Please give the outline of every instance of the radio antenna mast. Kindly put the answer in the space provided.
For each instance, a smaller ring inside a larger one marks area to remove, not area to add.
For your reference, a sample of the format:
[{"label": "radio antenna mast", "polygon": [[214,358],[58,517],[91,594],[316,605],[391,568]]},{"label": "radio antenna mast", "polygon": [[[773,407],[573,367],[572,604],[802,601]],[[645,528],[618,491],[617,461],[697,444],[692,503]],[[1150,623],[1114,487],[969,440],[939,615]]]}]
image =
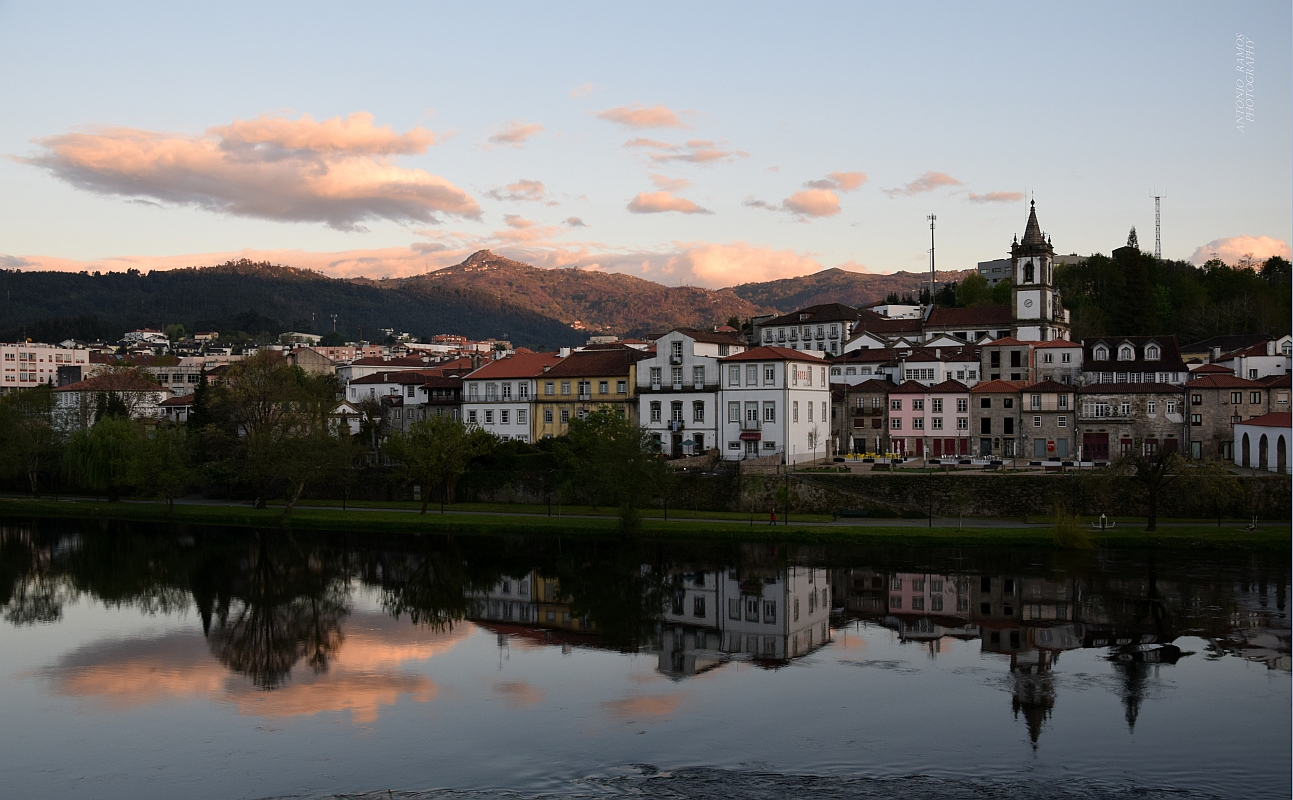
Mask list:
[{"label": "radio antenna mast", "polygon": [[1161,195],[1155,195],[1155,241],[1154,256],[1156,260],[1161,260],[1161,208],[1160,203],[1161,199]]},{"label": "radio antenna mast", "polygon": [[935,250],[934,235],[936,216],[931,214],[927,218],[930,223],[931,237],[930,258],[930,304],[932,305],[934,301],[934,295],[936,291]]}]

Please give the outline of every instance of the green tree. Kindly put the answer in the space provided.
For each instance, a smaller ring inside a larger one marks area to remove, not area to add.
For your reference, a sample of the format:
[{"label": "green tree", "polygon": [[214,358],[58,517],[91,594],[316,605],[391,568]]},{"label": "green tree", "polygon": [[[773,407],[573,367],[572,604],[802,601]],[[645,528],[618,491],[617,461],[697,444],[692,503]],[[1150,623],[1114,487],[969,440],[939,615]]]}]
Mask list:
[{"label": "green tree", "polygon": [[986,278],[976,273],[968,276],[956,287],[956,304],[961,307],[976,307],[988,305],[993,302],[993,292]]},{"label": "green tree", "polygon": [[1261,271],[1261,278],[1272,286],[1286,289],[1290,288],[1291,269],[1290,261],[1277,255],[1269,258],[1265,261]]},{"label": "green tree", "polygon": [[345,346],[346,341],[343,335],[334,330],[325,332],[321,337],[319,342],[319,346],[330,347],[336,347]]},{"label": "green tree", "polygon": [[121,490],[130,485],[132,468],[138,454],[143,437],[140,425],[125,418],[117,416],[101,417],[91,428],[76,431],[69,440],[64,461],[69,478],[82,487],[105,492],[109,502],[119,502]]},{"label": "green tree", "polygon": [[51,425],[54,400],[52,387],[46,384],[9,395],[0,400],[0,473],[7,477],[23,477],[33,496],[40,497],[40,477],[58,459],[59,451],[57,439]]},{"label": "green tree", "polygon": [[1012,295],[1013,281],[1009,278],[1004,278],[991,288],[991,301],[993,305],[1004,305],[1008,306],[1012,304]]},{"label": "green tree", "polygon": [[1145,498],[1147,510],[1147,524],[1146,531],[1156,531],[1158,503],[1162,490],[1179,479],[1188,469],[1188,461],[1176,453],[1160,449],[1151,454],[1134,454],[1123,457],[1115,466],[1116,471],[1126,476],[1132,484],[1140,488]]},{"label": "green tree", "polygon": [[477,427],[469,427],[457,419],[445,415],[428,417],[413,423],[407,432],[397,431],[388,436],[383,445],[383,452],[398,463],[406,480],[420,484],[423,488],[421,513],[425,514],[428,506],[431,486],[441,486],[441,510],[443,514],[445,502],[453,503],[453,490],[473,458],[486,454],[496,446],[497,441],[493,435]]},{"label": "green tree", "polygon": [[627,533],[636,530],[639,524],[638,509],[644,501],[665,491],[668,484],[667,468],[660,456],[658,443],[645,428],[637,425],[617,411],[603,408],[593,412],[584,420],[571,419],[569,435],[570,453],[576,473],[583,486],[599,501],[620,508],[622,530]]},{"label": "green tree", "polygon": [[197,474],[190,464],[189,434],[187,428],[174,425],[157,425],[138,442],[127,473],[127,481],[143,495],[164,498],[171,507],[175,498],[181,495],[197,481]]},{"label": "green tree", "polygon": [[167,326],[164,330],[165,334],[172,343],[178,340],[186,338],[187,334],[184,325],[180,324],[173,324]]}]

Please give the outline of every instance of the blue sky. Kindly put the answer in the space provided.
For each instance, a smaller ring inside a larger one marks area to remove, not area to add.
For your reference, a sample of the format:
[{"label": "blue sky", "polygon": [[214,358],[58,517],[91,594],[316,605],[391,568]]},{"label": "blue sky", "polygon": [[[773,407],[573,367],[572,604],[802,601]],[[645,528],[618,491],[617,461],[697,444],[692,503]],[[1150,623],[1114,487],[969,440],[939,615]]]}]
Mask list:
[{"label": "blue sky", "polygon": [[[483,247],[537,264],[608,269],[664,281],[716,286],[801,274],[832,266],[879,272],[927,269],[928,213],[937,214],[939,267],[952,269],[1003,256],[1026,216],[1026,191],[1036,198],[1040,220],[1059,252],[1109,252],[1135,224],[1146,249],[1153,246],[1153,193],[1162,193],[1164,256],[1285,252],[1293,236],[1289,3],[1205,4],[1125,4],[429,4],[117,4],[0,3],[0,219],[0,258],[20,268],[109,269],[185,267],[243,254],[344,275],[398,275],[446,266]],[[1235,129],[1236,34],[1253,40],[1253,120]]]}]

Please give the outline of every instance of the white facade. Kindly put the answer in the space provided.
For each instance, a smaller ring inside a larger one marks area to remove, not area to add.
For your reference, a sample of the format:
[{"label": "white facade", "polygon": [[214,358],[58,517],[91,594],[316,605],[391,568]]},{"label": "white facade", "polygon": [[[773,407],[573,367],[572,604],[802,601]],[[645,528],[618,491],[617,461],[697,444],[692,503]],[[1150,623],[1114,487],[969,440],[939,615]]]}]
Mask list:
[{"label": "white facade", "polygon": [[660,440],[663,453],[673,456],[698,454],[719,446],[719,422],[718,393],[721,377],[720,358],[744,352],[745,346],[732,342],[705,341],[718,338],[702,334],[699,339],[687,331],[674,330],[656,340],[656,356],[638,362],[636,376],[640,424]]},{"label": "white facade", "polygon": [[57,386],[57,371],[59,367],[80,365],[88,378],[89,351],[36,343],[0,343],[0,377],[0,394],[7,394],[19,389],[36,387],[45,384]]},{"label": "white facade", "polygon": [[477,426],[497,436],[504,441],[514,439],[524,442],[531,442],[532,404],[537,388],[537,381],[533,378],[472,379],[470,375],[464,378],[463,417],[467,424]]},{"label": "white facade", "polygon": [[1277,412],[1234,424],[1234,462],[1235,466],[1288,474],[1290,470],[1288,451],[1293,432],[1290,428],[1290,414]]},{"label": "white facade", "polygon": [[721,360],[723,371],[719,401],[722,417],[720,436],[722,459],[733,460],[757,457],[780,456],[783,462],[791,465],[829,456],[830,424],[830,395],[827,363],[808,354],[787,352],[784,348],[756,348],[740,355]]},{"label": "white facade", "polygon": [[1270,376],[1289,374],[1293,369],[1293,337],[1285,336],[1226,355],[1214,362],[1222,366],[1232,369],[1234,376],[1252,380]]}]

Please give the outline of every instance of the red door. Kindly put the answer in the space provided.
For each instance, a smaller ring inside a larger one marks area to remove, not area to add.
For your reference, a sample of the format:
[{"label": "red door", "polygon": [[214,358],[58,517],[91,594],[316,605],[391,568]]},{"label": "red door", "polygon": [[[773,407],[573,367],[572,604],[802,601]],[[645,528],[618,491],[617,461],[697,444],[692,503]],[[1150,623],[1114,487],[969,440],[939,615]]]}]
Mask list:
[{"label": "red door", "polygon": [[942,453],[942,440],[938,439],[934,439],[932,443],[933,445],[933,451],[932,455],[935,457],[940,457]]},{"label": "red door", "polygon": [[1107,433],[1084,433],[1083,438],[1083,455],[1085,459],[1095,461],[1109,461],[1109,442]]}]

